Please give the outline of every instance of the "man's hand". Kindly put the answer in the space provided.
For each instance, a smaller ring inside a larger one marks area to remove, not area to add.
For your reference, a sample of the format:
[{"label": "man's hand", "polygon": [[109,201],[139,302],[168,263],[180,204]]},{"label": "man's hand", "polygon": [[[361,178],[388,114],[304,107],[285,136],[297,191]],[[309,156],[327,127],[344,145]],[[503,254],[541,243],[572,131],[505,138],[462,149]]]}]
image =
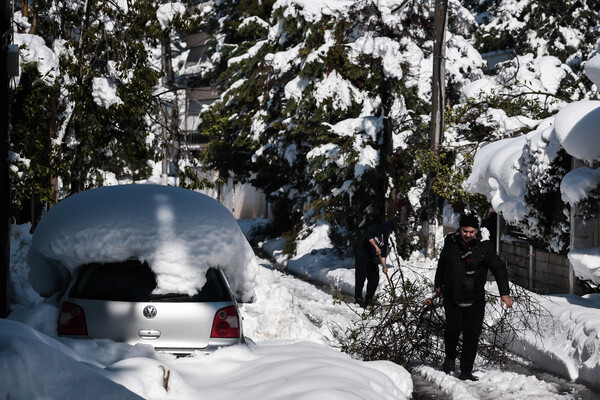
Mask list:
[{"label": "man's hand", "polygon": [[387,268],[386,259],[383,257],[379,256],[379,260],[382,267],[382,271],[387,275]]},{"label": "man's hand", "polygon": [[501,307],[502,307],[506,304],[507,309],[511,308],[514,302],[510,295],[502,295],[501,298]]}]

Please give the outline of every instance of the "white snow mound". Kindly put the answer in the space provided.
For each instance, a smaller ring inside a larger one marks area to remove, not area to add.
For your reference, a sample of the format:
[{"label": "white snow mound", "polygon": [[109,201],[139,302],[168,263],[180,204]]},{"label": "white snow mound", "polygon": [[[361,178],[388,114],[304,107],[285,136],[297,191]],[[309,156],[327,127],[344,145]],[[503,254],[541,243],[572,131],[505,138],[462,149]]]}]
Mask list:
[{"label": "white snow mound", "polygon": [[563,148],[572,156],[584,160],[589,160],[594,161],[600,159],[600,132],[598,129],[598,122],[600,119],[600,101],[586,100],[568,104],[560,110],[556,117],[555,124],[555,129],[556,135]]},{"label": "white snow mound", "polygon": [[584,68],[586,76],[600,89],[600,54],[596,54],[596,55],[587,61]]},{"label": "white snow mound", "polygon": [[254,280],[258,270],[258,264],[251,247],[245,238],[232,214],[222,204],[208,196],[186,189],[167,186],[149,185],[122,185],[97,188],[75,194],[61,201],[46,214],[34,232],[27,262],[30,267],[29,278],[34,288],[42,295],[50,295],[61,290],[78,266],[93,262],[103,263],[121,261],[133,258],[148,262],[157,277],[156,293],[196,293],[206,282],[205,272],[211,267],[222,267],[236,296],[243,301],[250,301],[254,295]]}]

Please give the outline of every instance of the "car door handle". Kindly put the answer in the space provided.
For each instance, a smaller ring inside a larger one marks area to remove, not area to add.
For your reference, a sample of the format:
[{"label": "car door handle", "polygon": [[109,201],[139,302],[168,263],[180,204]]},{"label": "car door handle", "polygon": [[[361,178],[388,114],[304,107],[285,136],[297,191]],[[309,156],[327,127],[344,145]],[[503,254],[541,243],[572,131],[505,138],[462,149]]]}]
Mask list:
[{"label": "car door handle", "polygon": [[150,340],[158,339],[160,337],[161,333],[160,331],[156,330],[142,330],[138,331],[138,334],[141,339]]}]

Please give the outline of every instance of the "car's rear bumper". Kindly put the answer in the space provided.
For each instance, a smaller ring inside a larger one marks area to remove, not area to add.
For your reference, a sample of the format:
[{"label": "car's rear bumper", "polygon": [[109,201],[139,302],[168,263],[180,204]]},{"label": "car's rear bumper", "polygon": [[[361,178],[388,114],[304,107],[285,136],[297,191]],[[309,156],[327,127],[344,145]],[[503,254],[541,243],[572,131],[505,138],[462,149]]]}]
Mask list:
[{"label": "car's rear bumper", "polygon": [[158,352],[167,353],[172,354],[178,356],[189,356],[195,354],[204,354],[206,355],[214,353],[217,350],[221,348],[245,343],[243,339],[237,339],[217,344],[213,344],[208,346],[204,348],[179,348],[159,347],[155,347],[154,350]]}]

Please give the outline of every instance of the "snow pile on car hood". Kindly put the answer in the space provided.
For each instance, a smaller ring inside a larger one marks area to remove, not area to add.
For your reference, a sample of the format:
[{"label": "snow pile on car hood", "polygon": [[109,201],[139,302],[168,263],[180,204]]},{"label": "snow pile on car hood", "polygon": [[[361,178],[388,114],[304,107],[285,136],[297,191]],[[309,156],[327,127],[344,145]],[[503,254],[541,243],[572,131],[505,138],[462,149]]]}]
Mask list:
[{"label": "snow pile on car hood", "polygon": [[132,258],[147,261],[157,277],[157,293],[194,293],[201,289],[206,280],[205,273],[211,267],[222,267],[237,298],[249,302],[254,296],[254,280],[259,267],[252,249],[231,213],[219,202],[205,195],[189,190],[175,187],[152,185],[123,185],[98,188],[78,193],[61,201],[46,214],[34,232],[28,258],[30,269],[29,278],[33,286],[40,294],[49,295],[61,290],[72,274],[79,266],[93,262],[103,263],[121,261]]}]

